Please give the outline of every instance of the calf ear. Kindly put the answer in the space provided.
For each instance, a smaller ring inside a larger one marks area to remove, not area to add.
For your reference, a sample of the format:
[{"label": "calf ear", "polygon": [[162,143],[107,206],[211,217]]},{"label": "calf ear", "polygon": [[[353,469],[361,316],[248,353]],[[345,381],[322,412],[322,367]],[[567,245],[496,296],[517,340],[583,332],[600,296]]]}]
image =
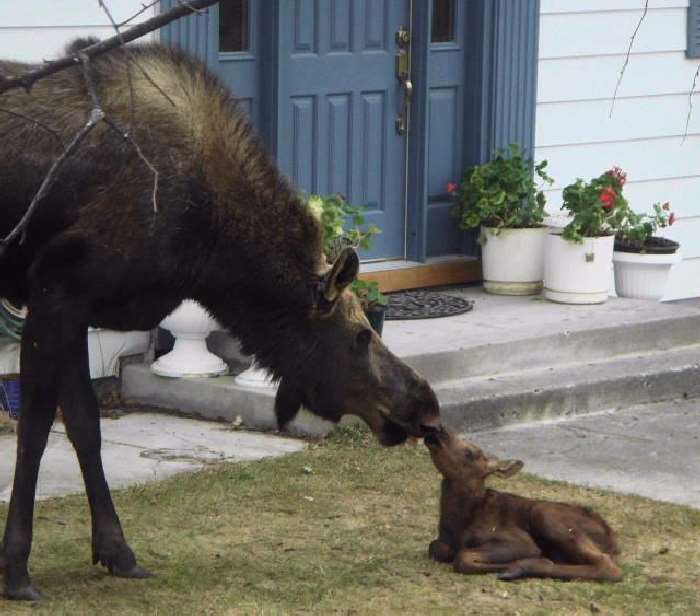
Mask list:
[{"label": "calf ear", "polygon": [[287,380],[282,379],[278,388],[275,401],[275,413],[279,430],[284,431],[289,423],[295,418],[302,405],[302,398],[298,390],[289,384]]},{"label": "calf ear", "polygon": [[496,458],[489,458],[488,465],[489,474],[494,474],[499,477],[505,478],[510,477],[518,473],[523,468],[524,464],[521,460],[500,460]]},{"label": "calf ear", "polygon": [[341,253],[335,261],[330,272],[326,275],[324,284],[323,293],[324,298],[329,302],[334,302],[346,287],[352,283],[357,277],[359,270],[359,258],[355,249],[349,246]]}]

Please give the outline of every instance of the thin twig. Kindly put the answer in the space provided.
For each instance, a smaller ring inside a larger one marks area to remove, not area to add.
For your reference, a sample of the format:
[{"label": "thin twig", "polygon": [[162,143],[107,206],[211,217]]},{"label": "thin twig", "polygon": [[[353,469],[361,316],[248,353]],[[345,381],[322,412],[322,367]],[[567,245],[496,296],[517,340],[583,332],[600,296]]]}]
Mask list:
[{"label": "thin twig", "polygon": [[700,65],[699,63],[694,75],[692,85],[689,93],[688,100],[688,110],[686,120],[685,127],[682,139],[682,143],[684,143],[687,137],[691,118],[693,109],[693,97],[696,91],[697,82],[700,75]]},{"label": "thin twig", "polygon": [[75,136],[62,153],[54,162],[48,172],[24,215],[14,228],[0,243],[2,250],[20,235],[20,243],[24,242],[26,238],[26,229],[33,214],[41,201],[51,189],[54,183],[57,172],[69,157],[73,154],[80,144],[94,127],[104,118],[104,113],[100,108],[95,108],[91,112],[85,124]]},{"label": "thin twig", "polygon": [[160,4],[161,0],[153,0],[147,4],[142,4],[142,8],[137,12],[120,23],[119,26],[121,28],[127,25],[132,21],[150,9],[159,4]]},{"label": "thin twig", "polygon": [[110,128],[116,132],[125,140],[129,141],[136,151],[139,157],[149,169],[152,173],[154,177],[152,195],[153,210],[154,214],[158,213],[157,199],[159,184],[159,173],[155,166],[150,161],[143,152],[139,145],[129,132],[125,130],[117,123],[105,116],[104,121]]},{"label": "thin twig", "polygon": [[[179,18],[215,4],[219,0],[192,0],[186,5],[179,5],[162,14],[158,15],[130,28],[120,36],[116,36],[100,41],[81,50],[85,54],[92,59],[124,44],[139,38],[172,22]],[[75,65],[80,61],[77,54],[53,61],[34,70],[18,76],[10,77],[0,75],[0,94],[12,89],[23,88],[27,91],[40,79]]]},{"label": "thin twig", "polygon": [[[122,135],[122,137],[130,142],[135,149],[140,158],[153,174],[154,179],[152,195],[154,215],[158,212],[157,200],[159,179],[159,174],[156,168],[145,155],[137,142],[131,135],[130,130],[123,130],[115,121],[111,120],[105,122]],[[129,62],[132,61],[153,84],[153,82],[147,74],[138,64],[126,46],[123,46],[127,62],[127,78],[130,95],[130,127],[134,126],[134,93]],[[98,0],[98,4],[106,14],[117,34],[123,40],[123,36],[110,11],[103,0]],[[171,99],[164,94],[173,105],[174,104]],[[81,58],[85,67],[85,62],[81,56]]]},{"label": "thin twig", "polygon": [[609,117],[612,118],[614,107],[616,101],[618,90],[620,86],[628,64],[629,62],[631,51],[638,32],[648,12],[649,0],[645,0],[643,12],[631,37],[623,65],[620,72],[615,88],[610,108]]},{"label": "thin twig", "polygon": [[194,13],[201,14],[206,14],[206,11],[202,9],[198,9],[193,7],[188,0],[177,0],[178,4],[187,6],[191,8]]},{"label": "thin twig", "polygon": [[133,56],[126,47],[123,42],[123,36],[119,25],[117,25],[108,7],[103,0],[98,0],[98,4],[108,18],[117,36],[119,36],[122,43],[122,47],[126,56],[126,68],[127,84],[129,91],[130,104],[129,111],[129,128],[133,127],[134,123],[134,90],[132,77],[129,63],[133,61]]},{"label": "thin twig", "polygon": [[4,113],[26,121],[26,122],[31,123],[43,129],[57,139],[61,147],[65,147],[65,143],[59,133],[46,124],[40,121],[15,111],[0,107],[0,113]]}]

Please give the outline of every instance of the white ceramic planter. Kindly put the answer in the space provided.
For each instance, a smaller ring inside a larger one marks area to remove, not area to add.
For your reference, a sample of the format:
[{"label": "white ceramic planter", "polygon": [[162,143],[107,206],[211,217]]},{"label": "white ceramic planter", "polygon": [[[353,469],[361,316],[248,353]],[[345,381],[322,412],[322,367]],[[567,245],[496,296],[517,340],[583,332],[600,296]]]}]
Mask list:
[{"label": "white ceramic planter", "polygon": [[266,369],[258,367],[254,359],[251,363],[250,367],[236,377],[234,382],[238,385],[243,387],[263,389],[276,389],[277,385],[273,380],[271,375]]},{"label": "white ceramic planter", "polygon": [[503,295],[530,295],[539,293],[542,289],[544,265],[544,249],[547,227],[520,229],[496,229],[485,227],[481,227],[482,261],[484,284],[484,290],[489,293]]},{"label": "white ceramic planter", "polygon": [[220,328],[217,323],[196,301],[187,299],[183,301],[180,306],[161,322],[160,326],[170,331],[175,339],[173,350],[162,356],[151,365],[151,370],[156,374],[167,377],[194,377],[215,376],[227,373],[227,364],[220,358],[207,350],[206,339],[209,333]]},{"label": "white ceramic planter", "polygon": [[671,254],[655,254],[614,251],[613,256],[615,287],[617,295],[623,297],[652,300],[659,301],[664,295],[670,271],[673,265],[681,260],[678,252]]},{"label": "white ceramic planter", "polygon": [[614,236],[594,238],[585,238],[581,244],[564,240],[560,234],[551,233],[546,237],[545,252],[544,293],[546,298],[554,302],[570,304],[596,304],[606,302],[610,288]]}]

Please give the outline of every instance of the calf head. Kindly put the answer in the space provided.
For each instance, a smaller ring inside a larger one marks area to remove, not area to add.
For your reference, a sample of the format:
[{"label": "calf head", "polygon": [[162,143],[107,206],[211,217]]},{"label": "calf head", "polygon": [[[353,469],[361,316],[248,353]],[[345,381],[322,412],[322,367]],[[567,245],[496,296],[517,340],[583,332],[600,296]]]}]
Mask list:
[{"label": "calf head", "polygon": [[434,464],[445,479],[467,486],[471,489],[476,491],[482,488],[487,477],[493,474],[502,477],[509,477],[514,475],[522,469],[524,463],[519,460],[502,460],[486,454],[478,447],[464,438],[442,429],[433,432],[425,437],[424,442],[428,448]]},{"label": "calf head", "polygon": [[440,427],[438,399],[426,381],[389,351],[371,327],[356,297],[347,288],[356,277],[359,269],[358,253],[349,248],[339,256],[332,268],[321,280],[315,309],[306,326],[304,348],[305,366],[297,370],[294,377],[281,378],[275,406],[278,423],[281,429],[295,417],[301,406],[322,417],[337,422],[345,414],[356,415],[363,419],[384,445],[394,445],[404,442],[408,436],[422,437]]}]

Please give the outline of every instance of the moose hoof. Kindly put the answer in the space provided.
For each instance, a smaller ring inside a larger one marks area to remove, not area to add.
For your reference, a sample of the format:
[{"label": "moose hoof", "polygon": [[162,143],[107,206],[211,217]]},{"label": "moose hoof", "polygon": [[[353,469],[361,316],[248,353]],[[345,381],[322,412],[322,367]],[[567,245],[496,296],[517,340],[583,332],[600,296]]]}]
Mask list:
[{"label": "moose hoof", "polygon": [[3,594],[6,599],[18,601],[38,601],[42,598],[40,593],[32,584],[28,584],[17,588],[5,588]]},{"label": "moose hoof", "polygon": [[139,565],[135,563],[133,566],[127,569],[123,569],[117,566],[113,566],[109,567],[109,570],[112,575],[116,577],[142,579],[153,577],[153,574]]}]

